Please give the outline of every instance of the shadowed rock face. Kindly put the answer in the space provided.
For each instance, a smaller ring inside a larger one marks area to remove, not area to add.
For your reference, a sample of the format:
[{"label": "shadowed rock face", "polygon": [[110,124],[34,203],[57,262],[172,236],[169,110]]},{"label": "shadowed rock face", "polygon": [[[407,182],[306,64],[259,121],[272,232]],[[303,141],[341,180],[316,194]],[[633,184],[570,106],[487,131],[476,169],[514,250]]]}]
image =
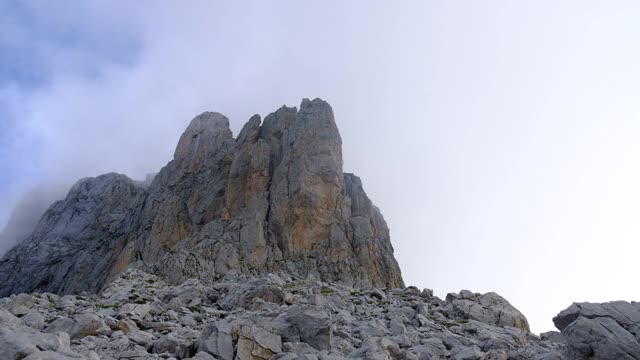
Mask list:
[{"label": "shadowed rock face", "polygon": [[359,178],[342,170],[341,140],[331,108],[325,101],[304,99],[299,109],[283,107],[265,118],[264,122],[256,115],[245,125],[236,139],[232,136],[227,118],[217,113],[204,113],[194,118],[179,141],[173,159],[157,174],[147,190],[122,175],[110,174],[83,180],[74,186],[65,200],[55,203],[43,216],[32,235],[9,252],[0,262],[0,295],[31,291],[63,293],[99,290],[107,280],[134,263],[176,282],[192,277],[213,281],[231,273],[285,272],[299,276],[342,282],[352,286],[403,287],[400,270],[394,257],[387,226],[380,212],[366,196]]}]

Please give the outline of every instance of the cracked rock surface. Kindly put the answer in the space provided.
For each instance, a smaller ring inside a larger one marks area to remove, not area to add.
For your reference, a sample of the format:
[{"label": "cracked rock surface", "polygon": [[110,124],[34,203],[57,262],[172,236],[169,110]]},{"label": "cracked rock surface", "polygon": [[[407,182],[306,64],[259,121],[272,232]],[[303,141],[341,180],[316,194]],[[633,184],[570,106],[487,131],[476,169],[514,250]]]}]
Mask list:
[{"label": "cracked rock surface", "polygon": [[616,301],[601,304],[587,303],[575,303],[558,314],[553,320],[557,328],[561,331],[569,345],[572,358],[579,359],[640,359],[640,303],[634,302]]}]

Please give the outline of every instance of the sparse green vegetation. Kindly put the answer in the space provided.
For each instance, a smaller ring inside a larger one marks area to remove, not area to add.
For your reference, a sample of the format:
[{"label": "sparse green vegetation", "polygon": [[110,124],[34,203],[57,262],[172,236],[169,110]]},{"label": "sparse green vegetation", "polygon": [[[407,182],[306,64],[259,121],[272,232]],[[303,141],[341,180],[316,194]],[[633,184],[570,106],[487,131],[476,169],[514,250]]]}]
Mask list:
[{"label": "sparse green vegetation", "polygon": [[138,296],[132,299],[133,303],[138,304],[146,304],[146,300]]},{"label": "sparse green vegetation", "polygon": [[296,287],[300,285],[302,283],[299,281],[291,281],[293,282],[286,283],[284,286],[285,289],[288,289]]},{"label": "sparse green vegetation", "polygon": [[323,295],[327,295],[331,294],[335,292],[333,289],[326,287],[322,287],[320,291],[321,294]]}]

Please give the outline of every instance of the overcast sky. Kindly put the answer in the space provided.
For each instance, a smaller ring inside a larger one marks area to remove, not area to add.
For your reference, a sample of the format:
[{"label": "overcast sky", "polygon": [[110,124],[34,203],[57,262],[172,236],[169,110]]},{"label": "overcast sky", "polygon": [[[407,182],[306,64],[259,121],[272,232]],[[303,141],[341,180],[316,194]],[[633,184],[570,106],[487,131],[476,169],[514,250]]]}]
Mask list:
[{"label": "overcast sky", "polygon": [[345,170],[361,176],[367,193],[382,210],[391,228],[394,246],[406,283],[434,289],[438,296],[462,289],[499,292],[527,316],[535,333],[553,329],[551,318],[574,301],[640,300],[637,273],[640,228],[640,3],[636,1],[422,1],[408,2],[338,1],[175,2],[169,1],[0,1],[0,224],[4,224],[17,200],[34,185],[74,182],[77,178],[115,171],[140,179],[169,162],[180,134],[192,117],[208,109],[228,115],[235,133],[255,112],[264,116],[285,104],[297,107],[303,97],[325,99],[332,105],[344,144]]}]

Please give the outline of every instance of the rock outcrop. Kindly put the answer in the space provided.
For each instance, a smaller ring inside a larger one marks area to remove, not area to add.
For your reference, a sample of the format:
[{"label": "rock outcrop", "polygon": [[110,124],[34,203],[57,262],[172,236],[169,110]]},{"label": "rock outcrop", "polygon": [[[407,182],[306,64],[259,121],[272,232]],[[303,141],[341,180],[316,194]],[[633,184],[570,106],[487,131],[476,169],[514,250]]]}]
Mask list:
[{"label": "rock outcrop", "polygon": [[180,139],[173,158],[154,178],[148,186],[132,181],[123,175],[109,174],[82,180],[73,187],[65,199],[57,202],[46,211],[30,236],[8,252],[0,262],[0,295],[35,291],[68,294],[85,291],[96,292],[112,277],[132,266],[161,275],[175,283],[191,278],[213,282],[229,274],[255,274],[281,272],[360,287],[372,286],[390,288],[403,286],[400,270],[394,257],[388,228],[380,212],[366,196],[359,178],[343,172],[341,140],[331,108],[325,101],[304,99],[299,109],[284,107],[266,117],[262,123],[259,116],[253,116],[234,140],[228,121],[222,114],[206,112],[194,118]]},{"label": "rock outcrop", "polygon": [[559,329],[569,345],[571,358],[579,360],[585,359],[602,360],[610,359],[631,360],[640,359],[640,303],[634,302],[616,301],[601,304],[593,303],[575,303],[558,314],[553,320],[555,325]]}]

